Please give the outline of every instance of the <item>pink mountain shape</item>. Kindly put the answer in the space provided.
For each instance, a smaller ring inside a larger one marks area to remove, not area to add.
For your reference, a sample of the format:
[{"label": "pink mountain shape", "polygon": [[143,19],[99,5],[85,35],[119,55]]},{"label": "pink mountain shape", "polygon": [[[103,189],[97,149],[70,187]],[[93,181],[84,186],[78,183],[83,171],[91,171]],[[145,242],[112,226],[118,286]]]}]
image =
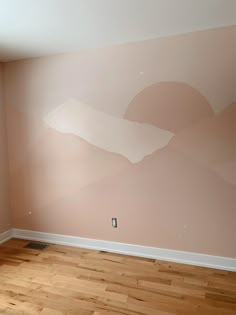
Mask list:
[{"label": "pink mountain shape", "polygon": [[76,136],[70,135],[62,134],[50,128],[39,119],[19,112],[9,105],[8,112],[9,124],[11,124],[9,139],[11,188],[13,208],[18,209],[21,204],[23,210],[28,214],[27,209],[32,209],[33,205],[42,206],[72,192],[76,192],[86,186],[118,172],[122,169],[130,165],[129,161],[121,155],[105,151],[90,144]]},{"label": "pink mountain shape", "polygon": [[210,118],[201,121],[177,134],[171,141],[170,143],[174,148],[190,157],[191,158],[200,162],[214,169],[216,164],[220,169],[220,164],[225,165],[225,163],[236,161],[236,103],[233,103],[222,112]]},{"label": "pink mountain shape", "polygon": [[152,124],[159,127],[176,133],[197,121],[213,115],[213,111],[206,98],[195,89],[186,83],[180,82],[159,82],[146,88],[136,95],[129,105],[128,109],[125,115],[125,118],[130,120]]},{"label": "pink mountain shape", "polygon": [[234,161],[230,161],[222,164],[216,165],[214,165],[213,169],[223,178],[227,181],[231,183],[236,186],[236,160]]},{"label": "pink mountain shape", "polygon": [[[23,221],[18,223],[18,227],[29,228],[57,233],[69,234],[92,238],[110,240],[122,242],[204,253],[223,256],[236,257],[236,249],[232,241],[236,236],[235,210],[236,198],[236,188],[223,180],[214,172],[191,160],[185,155],[175,151],[170,146],[160,150],[136,165],[130,165],[119,173],[105,178],[99,182],[89,185],[76,193],[71,193],[42,207],[34,206],[34,215],[29,222]],[[111,224],[111,218],[118,215],[118,229],[112,229]],[[56,216],[60,216],[60,221],[54,224]]]}]

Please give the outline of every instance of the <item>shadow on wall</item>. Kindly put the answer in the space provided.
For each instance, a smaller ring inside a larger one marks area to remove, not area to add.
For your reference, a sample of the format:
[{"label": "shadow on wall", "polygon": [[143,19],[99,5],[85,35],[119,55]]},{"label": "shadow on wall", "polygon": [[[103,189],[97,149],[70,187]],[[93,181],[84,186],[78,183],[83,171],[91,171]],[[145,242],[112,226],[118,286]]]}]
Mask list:
[{"label": "shadow on wall", "polygon": [[[67,116],[67,102],[53,114],[53,123],[44,122],[25,113],[20,113],[12,106],[8,106],[11,167],[11,197],[15,227],[54,233],[76,235],[93,238],[197,252],[222,256],[236,257],[235,247],[232,241],[236,237],[235,232],[236,177],[234,172],[236,164],[236,103],[229,106],[221,113],[215,115],[206,98],[188,84],[180,82],[159,82],[143,90],[132,100],[124,118],[119,120],[115,134],[122,134],[126,141],[114,138],[114,142],[119,142],[119,150],[109,147],[114,125],[112,117],[88,110],[82,106],[75,117],[73,113]],[[149,135],[159,138],[158,143],[168,134],[172,135],[163,145],[150,152],[146,152],[141,159],[131,161],[127,158],[134,152],[140,152],[140,143],[148,142],[147,133],[134,131],[131,121],[155,128],[155,132]],[[76,129],[76,135],[71,134],[71,124],[80,122],[81,116],[86,127],[86,121],[94,122],[99,118],[102,123],[96,127],[96,134],[91,133],[92,123],[89,136],[84,129]],[[115,234],[110,225],[110,217],[118,213],[120,225]],[[141,138],[129,144],[126,135],[131,134]],[[73,121],[62,121],[62,117],[73,117]],[[61,108],[64,114],[59,116]],[[110,134],[107,142],[106,134]]]}]

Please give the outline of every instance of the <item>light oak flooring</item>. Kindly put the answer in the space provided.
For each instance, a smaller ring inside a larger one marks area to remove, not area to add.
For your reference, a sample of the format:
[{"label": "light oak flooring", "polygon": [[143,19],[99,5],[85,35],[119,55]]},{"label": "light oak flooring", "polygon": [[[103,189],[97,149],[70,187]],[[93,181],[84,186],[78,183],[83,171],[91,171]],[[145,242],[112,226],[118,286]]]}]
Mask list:
[{"label": "light oak flooring", "polygon": [[45,315],[150,315],[171,315],[175,314],[188,315],[196,314],[207,315],[213,315],[236,314],[236,273],[147,259],[64,246],[50,245],[48,249],[40,251],[23,248],[29,241],[13,239],[0,246],[0,314],[9,315],[32,315],[36,314]]}]

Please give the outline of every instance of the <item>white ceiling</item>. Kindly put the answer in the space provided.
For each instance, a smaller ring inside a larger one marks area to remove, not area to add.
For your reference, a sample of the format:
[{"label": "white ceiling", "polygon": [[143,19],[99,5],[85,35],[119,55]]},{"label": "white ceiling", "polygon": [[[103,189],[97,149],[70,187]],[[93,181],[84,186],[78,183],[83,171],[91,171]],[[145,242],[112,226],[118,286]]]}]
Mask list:
[{"label": "white ceiling", "polygon": [[93,47],[97,47],[164,36],[236,24],[236,0],[0,0],[0,61],[6,61],[67,52],[73,52]]}]

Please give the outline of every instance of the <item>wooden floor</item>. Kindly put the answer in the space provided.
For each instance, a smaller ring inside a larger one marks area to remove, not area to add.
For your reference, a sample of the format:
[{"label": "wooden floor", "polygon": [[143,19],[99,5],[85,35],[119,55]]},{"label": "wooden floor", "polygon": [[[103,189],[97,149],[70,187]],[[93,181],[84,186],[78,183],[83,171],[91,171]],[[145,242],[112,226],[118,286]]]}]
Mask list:
[{"label": "wooden floor", "polygon": [[236,273],[147,259],[130,257],[121,255],[57,245],[50,245],[48,249],[41,251],[23,248],[29,242],[14,239],[0,246],[0,314],[11,315],[33,314],[48,315],[138,315],[144,314],[149,315],[168,315],[179,314],[183,315],[210,314],[215,315],[236,314]]}]

